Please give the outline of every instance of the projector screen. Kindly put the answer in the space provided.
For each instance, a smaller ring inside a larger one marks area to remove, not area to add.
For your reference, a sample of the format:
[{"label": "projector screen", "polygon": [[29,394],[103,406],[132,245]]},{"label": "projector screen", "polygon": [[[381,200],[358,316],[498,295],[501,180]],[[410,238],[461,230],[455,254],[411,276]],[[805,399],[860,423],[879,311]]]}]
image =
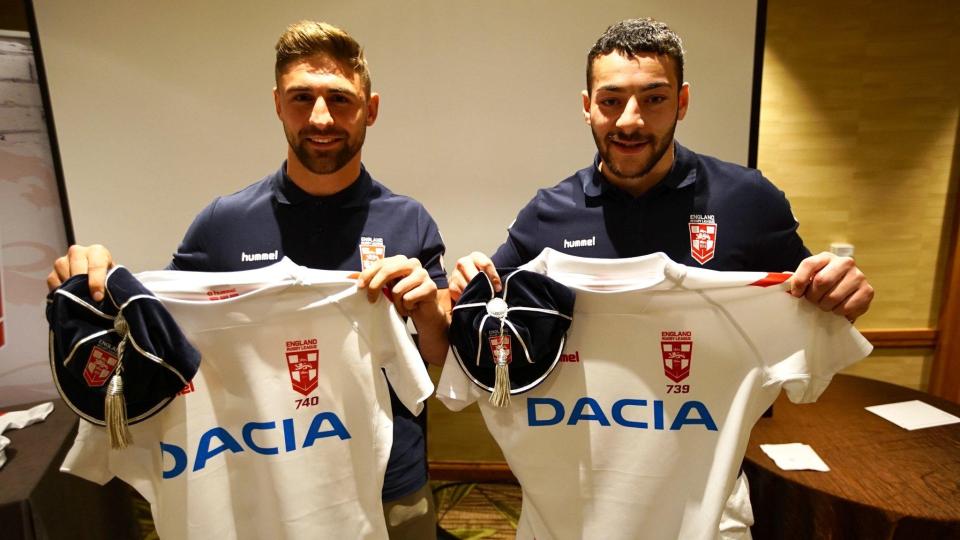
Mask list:
[{"label": "projector screen", "polygon": [[691,85],[691,108],[677,130],[678,140],[694,150],[746,165],[749,150],[757,20],[757,0],[675,2],[668,0],[590,2],[421,0],[417,1],[358,0],[353,2],[287,1],[270,6],[254,1],[154,2],[103,0],[95,3],[34,0],[33,5],[60,161],[77,243],[105,243],[119,261],[136,271],[165,267],[194,215],[217,195],[235,192],[277,169],[286,155],[286,143],[272,102],[274,43],[287,24],[302,19],[324,20],[347,30],[365,47],[375,91],[381,94],[380,117],[368,132],[362,160],[374,177],[395,191],[423,202],[438,223],[447,245],[447,264],[473,250],[492,252],[505,238],[508,224],[539,187],[550,186],[590,163],[596,149],[580,112],[586,53],[606,27],[622,18],[650,16],[667,22],[683,39],[687,51],[686,78]]}]

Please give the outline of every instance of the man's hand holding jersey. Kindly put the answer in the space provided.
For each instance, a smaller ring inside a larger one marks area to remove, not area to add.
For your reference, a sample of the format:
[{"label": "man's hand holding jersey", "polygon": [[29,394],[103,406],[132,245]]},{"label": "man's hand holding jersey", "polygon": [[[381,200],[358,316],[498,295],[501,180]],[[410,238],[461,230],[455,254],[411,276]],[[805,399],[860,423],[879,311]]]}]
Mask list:
[{"label": "man's hand holding jersey", "polygon": [[447,331],[450,306],[450,296],[447,289],[439,289],[419,260],[401,255],[397,255],[375,262],[362,271],[357,279],[359,289],[365,289],[369,300],[375,302],[382,288],[386,286],[392,295],[392,301],[400,315],[411,317],[418,332],[421,356],[428,362],[437,365],[442,365],[448,351]]},{"label": "man's hand holding jersey", "polygon": [[790,281],[791,286],[790,293],[796,297],[803,297],[812,302],[825,311],[831,311],[846,318],[852,322],[865,313],[869,308],[874,296],[874,289],[867,281],[865,276],[851,257],[840,257],[825,251],[804,259],[795,271]]},{"label": "man's hand holding jersey", "polygon": [[[801,262],[790,281],[791,286],[790,293],[796,297],[803,297],[825,311],[831,311],[846,318],[852,322],[867,311],[874,296],[874,289],[867,281],[865,275],[856,265],[852,258],[838,256],[825,252],[808,257]],[[500,291],[500,280],[493,263],[489,257],[479,252],[474,252],[458,260],[454,271],[450,278],[449,292],[453,301],[457,300],[470,280],[480,272],[486,273],[493,283],[496,290]]]}]

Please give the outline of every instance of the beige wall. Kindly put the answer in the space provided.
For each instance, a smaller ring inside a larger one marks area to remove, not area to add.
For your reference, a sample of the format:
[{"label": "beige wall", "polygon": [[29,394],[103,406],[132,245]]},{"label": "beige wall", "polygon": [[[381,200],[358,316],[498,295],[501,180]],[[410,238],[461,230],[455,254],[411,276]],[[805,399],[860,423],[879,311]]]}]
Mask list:
[{"label": "beige wall", "polygon": [[[848,242],[856,245],[856,259],[878,292],[871,311],[856,324],[862,329],[935,327],[939,310],[944,260],[940,248],[960,107],[960,39],[960,3],[934,0],[911,2],[886,0],[804,1],[771,0],[768,12],[760,127],[759,167],[789,196],[807,246],[813,251],[826,250],[831,242]],[[929,351],[880,351],[850,371],[917,388],[926,388],[930,357]]]}]

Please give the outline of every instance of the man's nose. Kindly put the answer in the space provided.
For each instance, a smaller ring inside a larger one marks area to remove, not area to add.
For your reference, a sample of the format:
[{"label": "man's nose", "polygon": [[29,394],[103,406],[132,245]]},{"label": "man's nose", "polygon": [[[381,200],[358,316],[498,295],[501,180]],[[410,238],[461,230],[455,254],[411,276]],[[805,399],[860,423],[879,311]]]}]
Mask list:
[{"label": "man's nose", "polygon": [[325,100],[323,97],[318,97],[312,110],[309,121],[313,125],[319,127],[327,127],[333,125],[333,119]]},{"label": "man's nose", "polygon": [[617,120],[616,126],[622,130],[626,131],[630,131],[642,128],[645,125],[641,108],[636,96],[631,96],[626,103]]}]

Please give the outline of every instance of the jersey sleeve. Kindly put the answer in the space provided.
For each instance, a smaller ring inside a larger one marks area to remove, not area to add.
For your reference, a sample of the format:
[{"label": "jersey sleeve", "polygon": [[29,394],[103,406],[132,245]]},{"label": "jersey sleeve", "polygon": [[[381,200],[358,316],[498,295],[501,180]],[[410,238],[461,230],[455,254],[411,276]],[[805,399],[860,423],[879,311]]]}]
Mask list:
[{"label": "jersey sleeve", "polygon": [[[793,403],[807,403],[816,401],[827,387],[835,374],[846,367],[865,358],[872,350],[872,346],[844,317],[821,310],[806,300],[794,298],[780,291],[776,292],[784,298],[774,298],[774,301],[786,303],[783,309],[787,316],[781,317],[758,317],[754,313],[752,326],[763,326],[763,328],[748,328],[748,334],[760,336],[753,343],[759,348],[761,357],[766,359],[764,369],[765,385],[780,385]],[[770,324],[776,325],[778,320],[780,325],[771,329]]]},{"label": "jersey sleeve", "polygon": [[73,444],[60,467],[60,471],[74,475],[103,486],[114,477],[109,464],[110,448],[107,436],[106,429],[92,424],[80,418],[78,431]]},{"label": "jersey sleeve", "polygon": [[495,266],[503,268],[508,267],[512,268],[518,267],[534,258],[541,250],[535,248],[539,230],[539,212],[538,212],[540,192],[518,213],[516,218],[509,227],[507,240],[497,249],[491,258]]},{"label": "jersey sleeve", "polygon": [[171,262],[167,265],[166,270],[201,271],[210,267],[209,247],[206,237],[211,228],[210,224],[220,198],[218,198],[201,211],[194,219],[173,256]]},{"label": "jersey sleeve", "polygon": [[422,411],[424,401],[430,396],[434,389],[423,361],[401,318],[391,303],[381,296],[380,300],[371,307],[377,311],[376,328],[368,329],[372,338],[373,350],[379,363],[384,370],[389,381],[397,396],[406,408],[416,416]]},{"label": "jersey sleeve", "polygon": [[443,256],[445,252],[445,246],[436,223],[424,208],[419,216],[421,235],[421,249],[418,259],[438,288],[443,289],[448,287],[446,272],[444,267]]},{"label": "jersey sleeve", "polygon": [[756,246],[752,251],[754,259],[749,269],[770,272],[782,272],[795,270],[803,259],[809,256],[810,252],[805,246],[798,232],[799,224],[792,211],[786,195],[757,171],[757,200],[748,206],[757,210],[761,222],[757,226],[762,233],[756,236]]},{"label": "jersey sleeve", "polygon": [[437,387],[437,398],[442,402],[452,411],[460,411],[477,400],[479,391],[476,387],[465,375],[451,347],[444,364]]}]

